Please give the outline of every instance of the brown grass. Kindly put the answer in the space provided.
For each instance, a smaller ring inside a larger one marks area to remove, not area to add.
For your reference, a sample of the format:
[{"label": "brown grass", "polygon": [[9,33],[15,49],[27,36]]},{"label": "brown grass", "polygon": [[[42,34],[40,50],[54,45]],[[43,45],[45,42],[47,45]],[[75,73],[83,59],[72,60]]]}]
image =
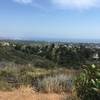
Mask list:
[{"label": "brown grass", "polygon": [[67,96],[68,96],[72,95],[70,93],[68,94],[61,94],[63,95],[59,94],[53,94],[55,93],[51,94],[37,93],[36,92],[32,90],[33,89],[29,87],[25,88],[27,87],[22,87],[17,90],[15,90],[11,92],[0,91],[0,100],[65,100],[66,95]]}]

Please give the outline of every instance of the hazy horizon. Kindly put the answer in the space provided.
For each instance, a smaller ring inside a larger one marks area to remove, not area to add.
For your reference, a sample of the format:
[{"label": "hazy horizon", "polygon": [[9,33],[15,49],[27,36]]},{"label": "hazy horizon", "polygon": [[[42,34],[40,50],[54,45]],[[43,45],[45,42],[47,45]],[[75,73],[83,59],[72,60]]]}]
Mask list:
[{"label": "hazy horizon", "polygon": [[5,36],[6,37],[0,37],[0,40],[6,40],[4,41],[8,40],[21,41],[38,41],[43,42],[41,41],[50,42],[60,42],[73,43],[100,43],[100,39],[87,39],[83,38],[85,39],[81,38],[56,38],[42,37],[37,37],[25,38],[21,37],[23,38],[19,37],[21,38],[14,36],[16,37],[11,37],[13,36],[9,37]]}]

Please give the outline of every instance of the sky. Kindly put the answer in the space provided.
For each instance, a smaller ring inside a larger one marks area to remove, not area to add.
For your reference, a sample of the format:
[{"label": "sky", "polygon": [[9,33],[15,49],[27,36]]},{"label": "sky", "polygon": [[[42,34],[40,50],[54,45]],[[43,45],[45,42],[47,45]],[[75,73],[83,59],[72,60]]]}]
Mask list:
[{"label": "sky", "polygon": [[51,39],[49,38],[58,39],[100,39],[100,0],[0,0],[0,38],[4,38],[21,39],[27,39],[42,38]]}]

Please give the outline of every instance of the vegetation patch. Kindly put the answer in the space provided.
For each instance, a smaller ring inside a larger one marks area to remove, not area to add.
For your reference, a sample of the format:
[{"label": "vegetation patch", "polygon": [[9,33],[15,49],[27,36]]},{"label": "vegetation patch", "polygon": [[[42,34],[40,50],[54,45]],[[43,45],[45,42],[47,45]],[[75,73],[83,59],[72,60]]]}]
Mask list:
[{"label": "vegetation patch", "polygon": [[95,65],[90,66],[89,64],[89,66],[85,66],[85,68],[84,68],[79,76],[79,78],[78,76],[75,82],[75,88],[77,96],[82,100],[100,100],[100,68],[95,66]]}]

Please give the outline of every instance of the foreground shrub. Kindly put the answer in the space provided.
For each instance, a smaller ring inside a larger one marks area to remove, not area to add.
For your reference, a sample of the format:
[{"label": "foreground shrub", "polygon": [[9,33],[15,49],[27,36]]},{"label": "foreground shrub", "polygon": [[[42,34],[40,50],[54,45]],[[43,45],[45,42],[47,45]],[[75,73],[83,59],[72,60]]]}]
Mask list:
[{"label": "foreground shrub", "polygon": [[77,97],[72,95],[70,96],[66,95],[68,96],[63,96],[65,97],[61,100],[79,100]]},{"label": "foreground shrub", "polygon": [[37,85],[37,87],[38,91],[47,92],[47,93],[50,92],[58,93],[67,92],[71,92],[72,88],[73,80],[72,82],[73,78],[70,74],[69,76],[62,74],[59,75],[51,76],[46,77],[41,80],[38,80]]},{"label": "foreground shrub", "polygon": [[100,100],[100,68],[99,68],[94,65],[90,66],[85,66],[85,67],[78,78],[76,79],[75,84],[75,88],[78,98],[79,96],[81,100]]}]

